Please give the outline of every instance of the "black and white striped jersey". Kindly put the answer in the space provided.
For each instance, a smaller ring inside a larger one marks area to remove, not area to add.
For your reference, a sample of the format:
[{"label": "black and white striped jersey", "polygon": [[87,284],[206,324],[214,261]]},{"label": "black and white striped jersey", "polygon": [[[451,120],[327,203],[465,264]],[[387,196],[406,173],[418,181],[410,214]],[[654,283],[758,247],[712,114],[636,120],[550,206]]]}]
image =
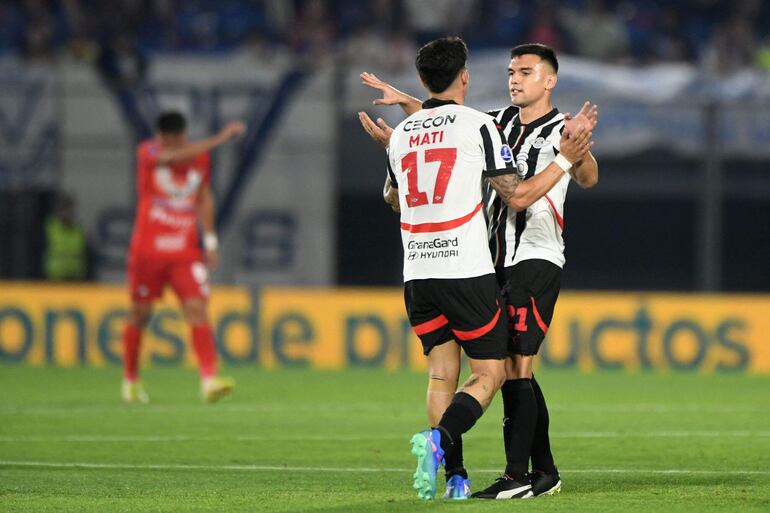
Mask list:
[{"label": "black and white striped jersey", "polygon": [[[540,259],[549,261],[560,267],[564,266],[564,242],[562,237],[564,204],[571,175],[567,174],[542,198],[536,201],[524,211],[517,213],[507,207],[488,183],[484,187],[490,249],[495,267],[508,267],[525,260]],[[503,109],[488,112],[502,130],[513,153],[518,175],[525,180],[544,170],[559,153],[561,134],[564,128],[564,116],[555,108],[540,118],[526,125],[521,123],[519,116],[519,108],[514,105]]]}]

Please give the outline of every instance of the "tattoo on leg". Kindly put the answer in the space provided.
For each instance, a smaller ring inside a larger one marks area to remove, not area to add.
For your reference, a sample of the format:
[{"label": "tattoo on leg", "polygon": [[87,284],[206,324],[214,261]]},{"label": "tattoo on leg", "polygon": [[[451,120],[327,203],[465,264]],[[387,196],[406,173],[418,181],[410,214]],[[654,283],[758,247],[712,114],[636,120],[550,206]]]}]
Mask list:
[{"label": "tattoo on leg", "polygon": [[445,381],[445,378],[442,377],[437,375],[432,375],[431,374],[430,379],[436,380]]},{"label": "tattoo on leg", "polygon": [[468,380],[464,383],[463,388],[468,388],[473,386],[478,383],[479,379],[480,378],[476,375],[471,375]]}]

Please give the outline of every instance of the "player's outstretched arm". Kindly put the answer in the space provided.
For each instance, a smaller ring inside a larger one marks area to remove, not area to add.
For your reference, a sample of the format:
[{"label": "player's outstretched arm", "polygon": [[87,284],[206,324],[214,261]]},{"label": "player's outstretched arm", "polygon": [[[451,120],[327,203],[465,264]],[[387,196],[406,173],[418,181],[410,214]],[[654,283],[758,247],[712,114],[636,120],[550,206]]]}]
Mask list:
[{"label": "player's outstretched arm", "polygon": [[524,210],[542,197],[560,181],[566,171],[568,173],[574,163],[584,157],[590,150],[592,144],[591,137],[591,132],[587,131],[583,126],[579,126],[571,136],[565,131],[562,136],[560,155],[541,172],[529,179],[515,184],[511,175],[505,175],[487,178],[491,185],[510,208],[517,212]]},{"label": "player's outstretched arm", "polygon": [[381,80],[373,74],[368,72],[364,72],[359,75],[363,84],[382,92],[383,98],[373,100],[373,105],[399,105],[408,116],[422,109],[422,102],[415,98],[397,89],[388,83]]},{"label": "player's outstretched arm", "polygon": [[164,149],[157,155],[157,162],[160,164],[168,164],[188,160],[201,153],[204,153],[246,132],[246,126],[241,122],[230,122],[216,134],[205,139],[189,143],[179,148],[170,148]]},{"label": "player's outstretched arm", "polygon": [[378,118],[376,123],[364,112],[359,112],[358,114],[361,125],[374,141],[379,143],[382,146],[387,149],[389,145],[390,138],[393,130],[382,118]]},{"label": "player's outstretched arm", "polygon": [[211,269],[217,268],[218,260],[218,242],[215,225],[215,204],[213,194],[209,185],[203,185],[198,196],[197,207],[198,218],[203,231],[203,243],[206,254],[206,262]]}]

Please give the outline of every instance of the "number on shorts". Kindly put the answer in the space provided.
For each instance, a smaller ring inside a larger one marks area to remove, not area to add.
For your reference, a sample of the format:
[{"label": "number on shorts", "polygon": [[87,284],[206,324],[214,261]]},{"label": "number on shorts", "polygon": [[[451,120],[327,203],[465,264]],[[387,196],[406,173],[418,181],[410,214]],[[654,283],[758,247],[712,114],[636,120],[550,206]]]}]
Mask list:
[{"label": "number on shorts", "polygon": [[528,309],[525,307],[521,307],[515,310],[515,315],[518,319],[516,324],[514,325],[514,329],[518,332],[524,332],[528,331],[528,327],[526,323],[526,318]]}]

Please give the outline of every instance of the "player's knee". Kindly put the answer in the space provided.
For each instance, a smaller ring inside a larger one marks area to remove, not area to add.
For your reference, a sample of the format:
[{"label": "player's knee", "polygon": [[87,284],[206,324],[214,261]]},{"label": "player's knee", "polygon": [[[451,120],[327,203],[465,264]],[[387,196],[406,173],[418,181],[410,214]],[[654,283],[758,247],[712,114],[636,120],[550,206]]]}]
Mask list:
[{"label": "player's knee", "polygon": [[504,361],[499,361],[499,365],[492,365],[488,368],[487,373],[495,388],[495,389],[499,389],[505,381],[507,377],[506,368]]},{"label": "player's knee", "polygon": [[505,366],[506,380],[516,379],[516,373],[512,357],[510,357],[505,359]]},{"label": "player's knee", "polygon": [[512,379],[530,379],[532,378],[532,374],[531,370],[527,371],[528,370],[518,370]]},{"label": "player's knee", "polygon": [[534,357],[530,355],[515,355],[513,367],[513,375],[508,378],[511,379],[531,379],[533,374],[532,371],[533,359]]},{"label": "player's knee", "polygon": [[432,363],[429,368],[429,374],[430,382],[437,382],[446,383],[456,388],[459,378],[459,366],[450,364]]},{"label": "player's knee", "polygon": [[207,321],[206,303],[196,300],[183,303],[183,312],[186,320],[189,324],[196,325],[205,324]]},{"label": "player's knee", "polygon": [[428,391],[441,393],[452,394],[457,391],[458,377],[451,378],[444,375],[431,373],[430,376],[428,386]]},{"label": "player's knee", "polygon": [[138,304],[134,303],[129,313],[128,321],[133,324],[141,328],[142,327],[146,326],[149,320],[151,312],[151,308],[150,305],[142,304]]}]

